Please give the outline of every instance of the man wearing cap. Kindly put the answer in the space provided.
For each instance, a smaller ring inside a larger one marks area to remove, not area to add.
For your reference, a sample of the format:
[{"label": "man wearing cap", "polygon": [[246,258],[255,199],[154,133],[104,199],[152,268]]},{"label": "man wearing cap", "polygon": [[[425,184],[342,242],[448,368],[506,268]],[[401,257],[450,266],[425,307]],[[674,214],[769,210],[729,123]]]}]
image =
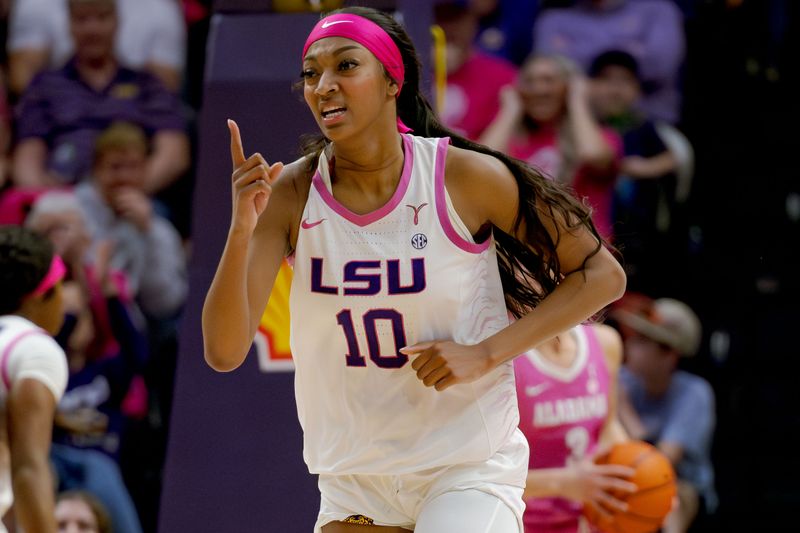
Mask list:
[{"label": "man wearing cap", "polygon": [[157,193],[182,176],[189,166],[189,142],[186,122],[179,99],[167,90],[157,78],[145,72],[129,68],[120,63],[113,49],[119,23],[115,0],[68,0],[70,29],[75,47],[75,54],[62,68],[39,74],[22,95],[16,110],[17,142],[12,163],[12,177],[16,186],[35,187],[77,184],[91,172],[93,145],[98,133],[118,120],[136,124],[145,130],[152,148],[148,157],[146,189],[149,195]]},{"label": "man wearing cap", "polygon": [[620,325],[625,342],[625,364],[620,373],[621,392],[620,419],[631,437],[653,443],[672,461],[679,478],[679,506],[668,518],[663,531],[668,533],[685,532],[699,512],[712,513],[716,505],[710,450],[715,423],[715,403],[713,390],[706,380],[677,368],[680,358],[697,354],[701,339],[701,325],[697,315],[684,303],[670,298],[652,299],[632,295],[613,315]]}]

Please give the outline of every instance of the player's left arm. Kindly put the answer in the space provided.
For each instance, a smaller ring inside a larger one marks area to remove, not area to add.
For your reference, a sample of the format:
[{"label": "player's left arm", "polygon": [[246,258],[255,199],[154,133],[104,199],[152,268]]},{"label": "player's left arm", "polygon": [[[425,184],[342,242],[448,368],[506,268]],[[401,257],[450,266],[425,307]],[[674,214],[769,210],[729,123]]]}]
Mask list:
[{"label": "player's left arm", "polygon": [[[584,225],[568,228],[568,221],[556,212],[550,216],[551,209],[543,200],[537,199],[537,206],[541,214],[540,219],[553,240],[557,243],[556,252],[564,277],[555,290],[542,300],[536,308],[504,330],[482,342],[494,366],[510,359],[547,340],[585,320],[622,295],[625,287],[625,275],[621,266],[606,248],[598,246],[598,240]],[[481,154],[451,149],[454,153],[453,164],[464,178],[464,186],[458,188],[465,205],[460,214],[469,208],[483,223],[488,222],[523,241],[527,239],[524,220],[517,229],[515,225],[519,210],[519,193],[517,183],[510,170],[499,159]]]},{"label": "player's left arm", "polygon": [[609,326],[597,324],[593,328],[603,351],[609,375],[608,408],[607,418],[601,431],[599,441],[599,449],[606,449],[617,443],[630,439],[618,418],[618,376],[623,354],[623,344],[619,333]]},{"label": "player's left arm", "polygon": [[7,410],[12,482],[13,486],[15,514],[18,525],[26,531],[47,533],[57,531],[54,515],[54,494],[53,483],[49,466],[49,451],[56,400],[49,387],[35,379],[23,379],[12,386],[7,402]]},{"label": "player's left arm", "polygon": [[[404,348],[403,353],[420,354],[411,365],[424,384],[443,390],[454,384],[474,381],[501,364],[585,320],[622,295],[626,279],[623,269],[610,252],[599,244],[597,238],[583,225],[573,228],[568,227],[568,222],[539,198],[537,206],[542,214],[541,219],[553,241],[557,243],[556,252],[564,276],[558,286],[529,313],[506,328],[474,346],[463,346],[452,343],[428,342]],[[491,156],[453,147],[448,150],[445,181],[456,211],[472,234],[489,223],[523,241],[527,240],[524,222],[516,227],[519,208],[519,191],[515,178],[503,162]]]}]

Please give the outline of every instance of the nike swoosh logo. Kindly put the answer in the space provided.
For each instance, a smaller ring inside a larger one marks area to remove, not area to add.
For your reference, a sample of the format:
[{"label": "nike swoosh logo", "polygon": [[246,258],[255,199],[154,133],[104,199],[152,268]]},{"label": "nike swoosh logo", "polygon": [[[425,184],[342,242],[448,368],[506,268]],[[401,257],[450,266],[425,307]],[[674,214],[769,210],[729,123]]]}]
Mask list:
[{"label": "nike swoosh logo", "polygon": [[337,21],[324,21],[321,27],[324,29],[336,24],[347,23],[351,23],[354,21],[348,20],[341,20]]},{"label": "nike swoosh logo", "polygon": [[308,219],[303,220],[301,223],[302,228],[307,229],[313,228],[314,227],[320,224],[327,219],[323,218],[319,220],[312,222],[308,222]]},{"label": "nike swoosh logo", "polygon": [[540,394],[549,387],[549,383],[542,383],[532,386],[526,386],[525,391],[526,395],[530,397],[536,396]]}]

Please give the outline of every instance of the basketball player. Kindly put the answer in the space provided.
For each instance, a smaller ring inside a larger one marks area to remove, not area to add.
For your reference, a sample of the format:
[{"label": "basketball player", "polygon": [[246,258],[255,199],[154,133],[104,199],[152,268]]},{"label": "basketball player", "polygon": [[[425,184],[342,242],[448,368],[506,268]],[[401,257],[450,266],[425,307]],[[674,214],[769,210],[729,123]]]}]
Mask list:
[{"label": "basketball player", "polygon": [[[43,237],[20,227],[3,225],[0,229],[0,378],[0,516],[4,515],[13,502],[17,528],[29,532],[53,533],[57,530],[54,515],[54,489],[48,459],[54,411],[67,383],[66,357],[51,335],[57,333],[63,321],[61,281],[66,269],[59,256],[54,256],[50,243]],[[7,531],[0,522],[0,532]]]},{"label": "basketball player", "polygon": [[[299,418],[304,431],[304,458],[311,472],[318,474],[322,499],[316,529],[325,533],[360,531],[436,533],[520,532],[528,451],[524,436],[519,432],[512,358],[588,317],[621,295],[626,281],[622,269],[601,243],[584,207],[564,191],[520,163],[451,134],[439,124],[419,88],[420,69],[415,50],[403,28],[387,14],[364,8],[347,8],[321,19],[308,37],[302,57],[304,97],[323,134],[303,158],[284,168],[282,163],[267,164],[259,153],[245,159],[238,127],[230,121],[233,168],[233,214],[228,240],[204,307],[203,326],[206,361],[219,372],[233,370],[245,359],[283,256],[290,255],[295,263],[291,296],[291,345],[296,367],[296,392]],[[506,306],[521,318],[509,327]]]},{"label": "basketball player", "polygon": [[524,520],[526,533],[573,533],[583,530],[580,526],[583,505],[593,505],[600,513],[607,514],[603,506],[624,511],[626,505],[611,494],[612,489],[630,492],[636,491],[636,485],[625,480],[634,473],[633,468],[617,465],[595,465],[592,458],[598,450],[626,440],[626,435],[616,415],[616,382],[622,356],[622,340],[613,328],[600,324],[578,326],[548,341],[514,360],[521,420],[520,428],[527,437],[531,450],[528,476],[524,497],[526,501]]}]

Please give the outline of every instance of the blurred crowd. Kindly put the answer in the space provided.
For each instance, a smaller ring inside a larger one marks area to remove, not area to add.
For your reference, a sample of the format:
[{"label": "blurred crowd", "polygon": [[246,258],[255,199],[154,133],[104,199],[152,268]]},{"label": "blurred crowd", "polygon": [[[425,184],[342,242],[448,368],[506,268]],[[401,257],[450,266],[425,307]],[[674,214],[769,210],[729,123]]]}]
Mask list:
[{"label": "blurred crowd", "polygon": [[[59,485],[58,520],[91,520],[95,531],[130,533],[155,530],[181,312],[187,298],[195,117],[200,108],[204,43],[211,11],[211,0],[0,0],[6,46],[0,76],[0,223],[24,225],[48,237],[68,267],[65,297],[68,318],[57,339],[68,355],[70,375],[67,390],[58,407],[51,458]],[[694,142],[686,133],[685,83],[688,25],[697,2],[672,0],[437,0],[434,17],[445,33],[447,82],[439,112],[446,125],[469,138],[528,162],[552,179],[564,183],[592,207],[594,223],[617,252],[628,274],[628,292],[618,309],[638,315],[655,329],[618,326],[626,341],[627,363],[622,379],[626,428],[634,437],[680,447],[671,459],[692,491],[682,508],[689,514],[676,531],[685,531],[696,515],[697,525],[713,516],[717,501],[710,455],[715,423],[714,392],[705,380],[680,370],[688,356],[698,353],[702,327],[694,311],[673,298],[675,263],[683,261],[692,242],[686,211],[696,173]],[[725,9],[735,9],[743,3],[729,0]]]},{"label": "blurred crowd", "polygon": [[[192,141],[198,102],[193,90],[204,46],[197,46],[195,34],[204,39],[211,3],[192,0],[19,0],[0,3],[5,41],[0,88],[0,223],[23,225],[47,237],[68,267],[64,290],[66,320],[57,337],[69,360],[68,388],[57,408],[50,458],[60,494],[56,510],[60,530],[136,532],[155,530],[177,347],[177,328],[188,290],[187,270],[192,171]],[[70,519],[81,528],[70,529]]]}]

